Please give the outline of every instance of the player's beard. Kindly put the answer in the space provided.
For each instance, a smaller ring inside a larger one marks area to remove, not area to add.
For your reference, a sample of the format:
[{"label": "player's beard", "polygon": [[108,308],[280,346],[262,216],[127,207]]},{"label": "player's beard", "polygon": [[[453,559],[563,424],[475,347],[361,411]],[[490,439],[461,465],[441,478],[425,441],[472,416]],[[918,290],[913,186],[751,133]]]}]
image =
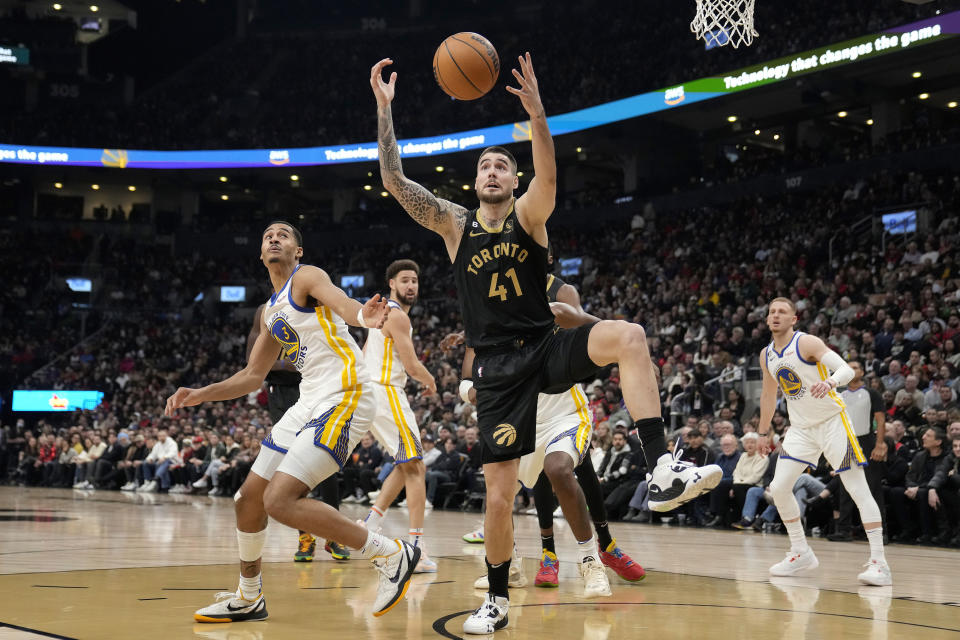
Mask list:
[{"label": "player's beard", "polygon": [[412,307],[416,302],[418,297],[418,293],[409,293],[411,294],[402,295],[398,294],[399,302]]},{"label": "player's beard", "polygon": [[507,190],[502,190],[499,192],[493,194],[489,194],[482,188],[478,193],[478,198],[482,203],[494,205],[502,203],[512,198],[513,196],[512,192]]}]

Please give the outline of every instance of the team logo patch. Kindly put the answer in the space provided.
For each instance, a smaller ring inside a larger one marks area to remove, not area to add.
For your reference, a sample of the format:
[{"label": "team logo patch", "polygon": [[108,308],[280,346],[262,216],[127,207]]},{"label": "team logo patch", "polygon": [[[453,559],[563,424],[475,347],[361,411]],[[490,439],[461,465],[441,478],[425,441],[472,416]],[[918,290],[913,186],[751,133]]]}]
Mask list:
[{"label": "team logo patch", "polygon": [[514,426],[504,423],[497,426],[494,430],[493,435],[494,441],[498,446],[505,447],[509,447],[513,445],[516,440],[517,434],[515,427]]},{"label": "team logo patch", "polygon": [[798,374],[790,368],[786,366],[781,366],[776,372],[776,379],[784,395],[791,398],[797,398],[803,395],[804,389],[803,384]]},{"label": "team logo patch", "polygon": [[282,348],[283,357],[295,365],[297,364],[300,348],[299,334],[281,317],[277,317],[270,326],[270,331],[273,336],[280,344]]}]

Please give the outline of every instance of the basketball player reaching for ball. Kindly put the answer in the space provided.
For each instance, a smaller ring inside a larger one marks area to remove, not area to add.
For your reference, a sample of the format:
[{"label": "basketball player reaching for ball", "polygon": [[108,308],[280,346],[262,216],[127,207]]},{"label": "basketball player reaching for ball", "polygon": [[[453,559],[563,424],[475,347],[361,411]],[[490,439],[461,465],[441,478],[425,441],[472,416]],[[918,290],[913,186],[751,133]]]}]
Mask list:
[{"label": "basketball player reaching for ball", "polygon": [[246,368],[227,379],[198,389],[181,387],[167,399],[165,413],[172,417],[180,407],[241,397],[260,388],[279,353],[290,360],[302,376],[299,399],[272,428],[244,484],[234,497],[241,572],[238,590],[218,595],[218,602],[197,611],[194,617],[198,622],[228,622],[265,619],[267,615],[261,580],[261,556],[265,541],[268,515],[288,526],[342,542],[372,561],[381,576],[372,614],[382,616],[402,599],[421,551],[400,540],[392,540],[364,528],[325,504],[305,497],[308,491],[337,472],[372,422],[377,410],[360,350],[348,332],[345,317],[355,326],[382,326],[390,310],[377,295],[363,305],[345,295],[321,268],[300,264],[303,251],[300,232],[288,222],[271,222],[262,235],[261,259],[268,270],[275,293],[265,307],[262,330],[255,341]]},{"label": "basketball player reaching for ball", "polygon": [[[268,410],[272,423],[276,424],[287,410],[297,402],[300,393],[299,388],[301,377],[293,364],[282,355],[275,361],[265,379],[268,387]],[[298,531],[298,548],[294,555],[294,562],[312,562],[316,546],[316,540],[310,532]],[[318,485],[323,501],[335,509],[339,510],[339,488],[337,475],[332,475]],[[248,361],[263,322],[262,318],[266,304],[261,304],[257,309],[247,340],[246,355]],[[325,542],[325,550],[336,560],[345,561],[350,559],[349,549],[331,539]]]},{"label": "basketball player reaching for ball", "polygon": [[806,541],[797,501],[792,492],[794,484],[807,466],[816,467],[821,452],[840,476],[844,486],[858,507],[870,547],[870,558],[858,579],[863,584],[881,586],[892,585],[892,576],[884,556],[881,514],[869,488],[863,468],[868,463],[855,436],[842,399],[835,392],[836,388],[849,382],[855,374],[846,362],[819,338],[794,330],[797,319],[795,306],[788,298],[777,297],[769,305],[767,322],[774,340],[760,352],[760,363],[763,373],[759,435],[769,437],[779,387],[786,399],[791,426],[785,437],[770,490],[790,538],[791,547],[784,560],[770,567],[770,575],[790,576],[814,569],[820,564]]},{"label": "basketball player reaching for ball", "polygon": [[406,497],[409,513],[410,543],[422,551],[415,573],[432,573],[437,571],[437,564],[426,556],[422,543],[424,515],[426,498],[425,475],[419,429],[416,418],[410,406],[405,389],[408,374],[424,386],[423,395],[428,396],[436,393],[436,383],[432,375],[418,358],[413,345],[411,321],[407,314],[417,300],[419,287],[419,267],[414,261],[405,259],[392,262],[385,271],[390,293],[388,301],[391,311],[382,329],[371,328],[363,350],[366,364],[374,374],[372,385],[377,406],[377,414],[371,427],[371,433],[394,458],[396,464],[363,522],[370,531],[378,531],[387,510],[402,488],[406,487]]},{"label": "basketball player reaching for ball", "polygon": [[[519,59],[521,71],[512,70],[520,88],[506,87],[519,98],[529,117],[535,175],[526,193],[517,199],[512,196],[519,183],[515,158],[505,149],[495,146],[481,152],[474,184],[481,204],[473,211],[434,196],[431,191],[403,176],[390,105],[394,96],[396,73],[385,83],[381,71],[393,61],[386,58],[372,67],[370,80],[378,105],[378,135],[381,176],[385,187],[417,222],[442,236],[453,267],[467,343],[476,350],[473,379],[477,394],[478,425],[483,441],[483,468],[487,491],[485,537],[489,590],[485,602],[463,623],[465,633],[486,634],[506,626],[509,602],[507,587],[513,539],[512,508],[520,457],[535,450],[537,397],[540,392],[560,392],[605,365],[619,361],[626,405],[636,424],[653,476],[651,483],[652,508],[669,509],[717,485],[722,474],[719,467],[696,469],[678,462],[667,451],[657,388],[643,328],[622,321],[603,321],[571,330],[555,329],[546,293],[547,267],[547,220],[555,207],[556,169],[553,144],[529,54]],[[595,558],[596,545],[582,545],[583,555]]]},{"label": "basketball player reaching for ball", "polygon": [[[600,561],[612,569],[624,580],[635,582],[645,578],[644,569],[619,548],[609,530],[603,496],[595,470],[587,453],[593,426],[586,400],[579,383],[559,394],[539,394],[537,401],[536,428],[536,451],[520,458],[519,477],[522,484],[533,488],[542,544],[540,565],[533,585],[546,588],[558,587],[559,562],[556,555],[553,526],[554,494],[566,497],[560,501],[564,515],[579,543],[593,542],[589,529],[589,519],[593,521]],[[582,309],[579,295],[575,288],[551,274],[547,281],[548,299],[557,324],[566,329],[600,321]],[[609,587],[602,569],[581,566],[581,574],[585,579],[585,596],[609,595]],[[467,347],[463,363],[460,393],[465,401],[476,401],[471,378],[473,350]],[[526,581],[513,566],[516,562],[512,560],[508,587],[525,587]],[[455,335],[445,345],[460,344],[463,334]],[[486,579],[482,578],[474,585],[486,588]]]}]

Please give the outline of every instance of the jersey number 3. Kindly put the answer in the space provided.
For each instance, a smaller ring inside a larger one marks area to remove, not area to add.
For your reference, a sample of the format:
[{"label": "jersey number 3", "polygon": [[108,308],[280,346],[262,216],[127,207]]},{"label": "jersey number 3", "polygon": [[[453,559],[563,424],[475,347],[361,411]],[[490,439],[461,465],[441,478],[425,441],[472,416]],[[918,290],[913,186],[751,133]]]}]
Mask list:
[{"label": "jersey number 3", "polygon": [[[498,272],[493,272],[491,279],[489,293],[489,297],[499,297],[501,301],[506,301],[508,295],[506,287],[502,284],[498,284]],[[511,280],[517,297],[519,297],[523,295],[516,273],[514,268],[509,268],[504,274],[507,279]]]}]

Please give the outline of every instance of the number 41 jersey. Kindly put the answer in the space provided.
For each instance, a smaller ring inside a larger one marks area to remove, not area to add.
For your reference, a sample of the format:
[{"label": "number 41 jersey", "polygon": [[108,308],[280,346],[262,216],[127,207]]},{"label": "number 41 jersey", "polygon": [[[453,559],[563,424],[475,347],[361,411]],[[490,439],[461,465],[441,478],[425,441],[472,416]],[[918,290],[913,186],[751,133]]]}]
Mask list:
[{"label": "number 41 jersey", "polygon": [[454,263],[454,274],[465,330],[465,337],[468,347],[481,348],[506,343],[518,338],[541,336],[555,324],[546,295],[547,263],[547,249],[541,246],[524,231],[512,206],[499,229],[489,228],[481,220],[477,210],[472,211],[467,220]]}]

